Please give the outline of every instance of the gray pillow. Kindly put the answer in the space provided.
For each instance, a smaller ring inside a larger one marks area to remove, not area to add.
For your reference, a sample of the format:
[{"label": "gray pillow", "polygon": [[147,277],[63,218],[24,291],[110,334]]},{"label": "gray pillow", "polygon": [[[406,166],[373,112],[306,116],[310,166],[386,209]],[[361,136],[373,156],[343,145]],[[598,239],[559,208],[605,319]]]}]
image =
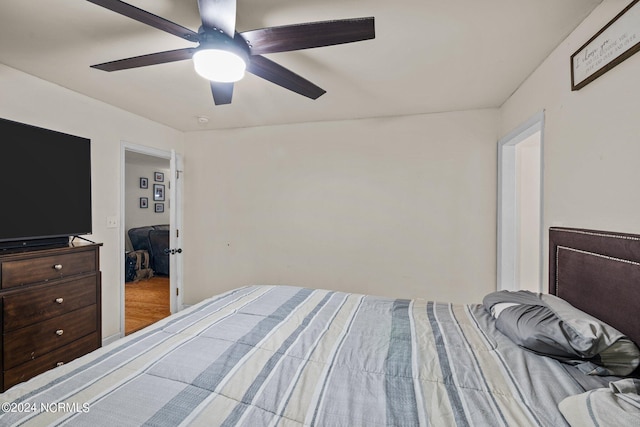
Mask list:
[{"label": "gray pillow", "polygon": [[535,353],[551,357],[576,366],[582,371],[590,375],[608,375],[625,376],[630,374],[640,365],[640,350],[631,340],[609,325],[577,309],[565,301],[552,295],[534,293],[527,291],[499,291],[487,295],[483,301],[484,306],[496,319],[496,327],[518,345]]}]

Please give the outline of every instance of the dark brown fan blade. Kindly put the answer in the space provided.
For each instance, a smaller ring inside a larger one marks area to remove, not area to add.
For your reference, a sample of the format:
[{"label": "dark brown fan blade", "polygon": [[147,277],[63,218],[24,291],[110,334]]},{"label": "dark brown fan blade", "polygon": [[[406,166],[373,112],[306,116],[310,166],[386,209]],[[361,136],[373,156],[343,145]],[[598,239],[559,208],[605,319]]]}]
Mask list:
[{"label": "dark brown fan blade", "polygon": [[374,17],[361,18],[327,21],[299,24],[253,30],[241,33],[242,37],[246,40],[250,47],[250,51],[252,55],[298,50],[360,41],[375,38]]},{"label": "dark brown fan blade", "polygon": [[148,25],[190,41],[196,42],[200,39],[198,33],[136,7],[118,0],[86,0],[95,4]]},{"label": "dark brown fan blade", "polygon": [[261,56],[251,56],[249,65],[247,67],[247,71],[266,80],[304,96],[315,99],[327,92],[326,91],[289,70],[266,58]]},{"label": "dark brown fan blade", "polygon": [[236,0],[198,0],[198,4],[202,23],[205,28],[222,30],[225,34],[231,38],[233,38],[235,33],[236,17]]},{"label": "dark brown fan blade", "polygon": [[231,104],[234,85],[234,83],[228,83],[210,82],[215,105]]},{"label": "dark brown fan blade", "polygon": [[182,49],[172,50],[123,59],[104,63],[90,66],[104,71],[115,71],[146,66],[191,59],[197,48],[184,48]]}]

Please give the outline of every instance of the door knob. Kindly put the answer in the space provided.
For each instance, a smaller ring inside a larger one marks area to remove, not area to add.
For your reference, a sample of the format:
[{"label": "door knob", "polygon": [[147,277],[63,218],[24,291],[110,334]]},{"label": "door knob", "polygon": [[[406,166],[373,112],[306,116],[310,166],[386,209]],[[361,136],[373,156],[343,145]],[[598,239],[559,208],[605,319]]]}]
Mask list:
[{"label": "door knob", "polygon": [[182,249],[180,248],[176,249],[172,249],[166,248],[163,250],[164,254],[169,255],[169,254],[173,255],[177,253],[182,253]]}]

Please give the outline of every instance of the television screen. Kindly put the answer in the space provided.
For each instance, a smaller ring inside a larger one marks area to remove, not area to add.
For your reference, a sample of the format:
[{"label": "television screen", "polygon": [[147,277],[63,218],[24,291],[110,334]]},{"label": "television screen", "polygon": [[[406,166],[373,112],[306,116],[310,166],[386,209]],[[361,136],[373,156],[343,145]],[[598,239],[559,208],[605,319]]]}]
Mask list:
[{"label": "television screen", "polygon": [[90,139],[83,138],[2,119],[0,119],[0,173],[2,177],[2,184],[0,218],[0,242],[15,242],[17,247],[27,245],[31,242],[91,233],[92,227]]}]

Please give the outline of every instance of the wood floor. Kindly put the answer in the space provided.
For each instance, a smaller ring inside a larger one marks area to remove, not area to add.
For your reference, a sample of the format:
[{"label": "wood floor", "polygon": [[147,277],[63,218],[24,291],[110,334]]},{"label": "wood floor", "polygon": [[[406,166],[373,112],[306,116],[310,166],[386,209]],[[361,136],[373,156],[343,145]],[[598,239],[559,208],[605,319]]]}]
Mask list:
[{"label": "wood floor", "polygon": [[169,293],[169,277],[156,276],[150,279],[146,279],[135,282],[129,282],[125,284],[125,336],[156,322],[166,317],[170,314],[169,302],[170,298]]}]

